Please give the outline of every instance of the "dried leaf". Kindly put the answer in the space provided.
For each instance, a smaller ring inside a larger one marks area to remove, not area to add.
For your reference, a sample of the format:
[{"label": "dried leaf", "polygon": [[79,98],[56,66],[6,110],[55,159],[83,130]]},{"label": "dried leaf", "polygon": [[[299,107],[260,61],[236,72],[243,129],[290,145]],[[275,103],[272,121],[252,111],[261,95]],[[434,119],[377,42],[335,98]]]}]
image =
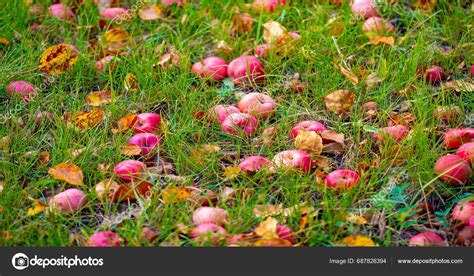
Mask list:
[{"label": "dried leaf", "polygon": [[44,151],[40,153],[38,157],[38,161],[39,165],[43,166],[48,164],[50,161],[50,157],[49,152],[45,151]]},{"label": "dried leaf", "polygon": [[271,146],[274,142],[276,136],[277,128],[275,127],[270,127],[265,129],[264,129],[261,136],[264,145]]},{"label": "dried leaf", "polygon": [[157,6],[155,5],[151,5],[147,7],[140,10],[139,13],[139,17],[143,20],[149,21],[154,20],[155,20],[161,17],[162,13],[161,9]]},{"label": "dried leaf", "polygon": [[356,95],[355,93],[349,90],[337,90],[333,92],[324,97],[324,99],[327,109],[336,114],[339,114],[344,113],[349,111],[352,106],[355,99]]},{"label": "dried leaf", "polygon": [[292,243],[289,241],[285,239],[277,238],[273,238],[269,239],[265,238],[266,239],[261,239],[255,242],[254,245],[254,246],[263,247],[288,247],[292,246]]},{"label": "dried leaf", "polygon": [[73,119],[73,124],[80,129],[87,129],[95,127],[99,125],[102,121],[104,116],[104,112],[97,108],[95,108],[89,112],[80,112],[76,114],[75,115]]},{"label": "dried leaf", "polygon": [[200,165],[204,164],[205,162],[206,156],[219,152],[221,149],[218,145],[214,144],[206,144],[196,148],[195,148],[191,150],[189,155],[191,159],[192,160],[193,160],[195,164]]},{"label": "dried leaf", "polygon": [[247,13],[236,13],[233,17],[232,21],[232,25],[235,30],[239,33],[241,34],[250,32],[252,27],[253,23],[252,17]]},{"label": "dried leaf", "polygon": [[127,31],[120,27],[114,27],[105,32],[104,37],[104,45],[106,49],[112,53],[117,53],[125,49],[129,35]]},{"label": "dried leaf", "polygon": [[343,66],[340,64],[339,63],[339,68],[341,72],[351,83],[355,85],[359,82],[358,78],[354,73],[347,69]]},{"label": "dried leaf", "polygon": [[137,156],[141,154],[142,150],[138,145],[132,144],[128,144],[122,147],[122,154],[123,154],[127,156]]},{"label": "dried leaf", "polygon": [[376,72],[372,72],[374,73],[369,74],[366,79],[365,82],[366,85],[369,90],[375,89],[376,88],[382,83],[383,79],[379,77],[378,76]]},{"label": "dried leaf", "polygon": [[0,44],[3,44],[7,46],[9,45],[9,41],[2,37],[0,37]]},{"label": "dried leaf", "polygon": [[322,152],[325,153],[327,153],[337,155],[341,154],[343,151],[344,150],[342,145],[334,142],[335,143],[332,143],[324,144]]},{"label": "dried leaf", "polygon": [[354,237],[350,236],[346,237],[341,240],[340,244],[343,244],[347,246],[364,247],[372,247],[376,246],[372,239],[366,236],[363,236],[359,235]]},{"label": "dried leaf", "polygon": [[77,158],[77,157],[83,153],[84,153],[87,148],[86,147],[82,147],[84,148],[76,149],[71,151],[71,155],[73,159]]},{"label": "dried leaf", "polygon": [[267,219],[262,222],[255,228],[254,233],[260,237],[264,239],[269,239],[278,238],[278,236],[276,230],[278,223],[278,222],[275,218],[269,217]]},{"label": "dried leaf", "polygon": [[73,185],[83,185],[83,178],[84,178],[82,170],[77,166],[73,164],[69,163],[61,163],[49,169],[48,172],[51,175],[56,179],[61,180]]},{"label": "dried leaf", "polygon": [[78,56],[77,50],[70,45],[66,44],[58,44],[50,47],[43,52],[41,56],[39,64],[39,68],[41,71],[51,75],[59,74],[64,72],[74,65],[77,62]]},{"label": "dried leaf", "polygon": [[103,91],[98,91],[90,93],[86,98],[86,104],[92,106],[98,106],[110,103],[111,101],[111,91],[107,90]]},{"label": "dried leaf", "polygon": [[132,92],[136,92],[138,89],[138,83],[136,75],[131,73],[128,73],[125,78],[124,83],[124,87],[126,91]]},{"label": "dried leaf", "polygon": [[436,0],[417,0],[414,6],[416,7],[414,8],[420,9],[424,11],[430,12],[432,10],[436,3]]},{"label": "dried leaf", "polygon": [[319,155],[321,152],[323,148],[323,141],[320,135],[313,131],[309,131],[302,129],[300,129],[297,136],[295,140],[295,145],[296,149],[301,150],[307,151],[309,153],[315,155]]},{"label": "dried leaf", "polygon": [[27,216],[33,216],[38,214],[44,211],[48,208],[48,205],[43,203],[42,202],[38,200],[34,200],[33,203],[33,207],[28,209],[27,212]]},{"label": "dried leaf", "polygon": [[367,224],[367,220],[363,217],[358,215],[352,214],[354,213],[349,213],[346,218],[346,220],[347,222],[359,225],[362,225]]},{"label": "dried leaf", "polygon": [[391,36],[387,37],[383,36],[370,36],[370,40],[369,43],[373,45],[385,44],[391,46],[395,45],[394,44],[394,38]]},{"label": "dried leaf", "polygon": [[253,214],[257,217],[265,217],[274,215],[278,215],[282,214],[284,209],[283,209],[281,204],[277,205],[272,205],[268,204],[266,205],[255,205],[254,209],[253,210]]},{"label": "dried leaf", "polygon": [[453,90],[459,93],[460,92],[464,91],[469,92],[473,92],[474,90],[474,83],[462,80],[451,80],[453,81],[449,81],[442,84],[442,87]]},{"label": "dried leaf", "polygon": [[123,117],[117,122],[117,129],[112,129],[112,133],[115,134],[125,131],[133,127],[135,124],[137,120],[137,116],[134,114],[128,114]]},{"label": "dried leaf", "polygon": [[166,204],[170,204],[178,202],[181,202],[187,199],[190,195],[190,189],[186,187],[180,187],[182,188],[176,187],[167,187],[167,188],[161,191],[161,194],[163,199]]},{"label": "dried leaf", "polygon": [[224,53],[224,54],[229,56],[231,55],[233,50],[228,45],[225,41],[222,40],[218,42],[217,46],[217,50]]},{"label": "dried leaf", "polygon": [[285,27],[279,23],[271,20],[263,24],[264,32],[264,40],[267,44],[272,45],[280,45],[284,44],[293,39],[291,35],[290,35]]},{"label": "dried leaf", "polygon": [[332,130],[324,130],[319,133],[322,139],[324,144],[335,142],[343,146],[344,146],[344,134],[342,133],[338,133]]}]

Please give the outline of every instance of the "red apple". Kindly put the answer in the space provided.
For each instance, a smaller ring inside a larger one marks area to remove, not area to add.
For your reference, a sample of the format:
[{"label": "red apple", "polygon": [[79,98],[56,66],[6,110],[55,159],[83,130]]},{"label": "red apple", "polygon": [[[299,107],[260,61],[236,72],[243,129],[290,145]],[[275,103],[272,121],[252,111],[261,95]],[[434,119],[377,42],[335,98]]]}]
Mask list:
[{"label": "red apple", "polygon": [[228,223],[229,219],[229,215],[228,215],[227,211],[221,208],[204,206],[205,207],[200,207],[195,210],[192,217],[193,222],[195,225],[206,224],[213,224],[222,226]]},{"label": "red apple", "polygon": [[455,149],[459,148],[462,144],[472,142],[474,142],[474,128],[457,128],[455,129],[451,129],[447,130],[443,138],[444,139],[445,147],[448,149]]},{"label": "red apple", "polygon": [[97,232],[91,236],[90,235],[89,242],[90,246],[95,247],[116,247],[120,246],[121,240],[119,236],[116,233],[107,231],[105,232]]},{"label": "red apple", "polygon": [[352,12],[353,14],[367,18],[374,17],[379,15],[376,2],[373,0],[357,0],[352,3],[351,9],[352,7]]},{"label": "red apple", "polygon": [[277,235],[282,239],[287,240],[293,244],[297,243],[296,242],[296,236],[292,229],[284,225],[279,225],[278,227],[277,225],[276,231]]},{"label": "red apple", "polygon": [[454,186],[457,185],[461,185],[467,182],[467,181],[472,175],[472,171],[470,166],[465,160],[460,157],[456,155],[449,154],[444,156],[443,156],[437,160],[436,164],[434,169],[436,173],[440,175],[440,179]]},{"label": "red apple", "polygon": [[267,44],[259,44],[255,49],[255,51],[256,55],[264,59],[265,58],[267,57],[270,52],[272,48],[272,46]]},{"label": "red apple", "polygon": [[29,102],[31,98],[35,96],[37,93],[36,89],[30,82],[22,81],[14,81],[9,84],[7,91],[10,94],[19,94],[21,98],[24,102]]},{"label": "red apple", "polygon": [[70,213],[78,210],[82,207],[87,203],[87,199],[83,191],[76,189],[67,189],[51,198],[48,202],[49,207],[49,211],[52,212],[56,211],[64,213]]},{"label": "red apple", "polygon": [[213,121],[217,120],[221,125],[227,117],[228,115],[236,113],[241,113],[241,112],[237,107],[229,105],[218,105],[213,108],[211,108],[208,112],[209,118]]},{"label": "red apple", "polygon": [[239,101],[238,106],[241,112],[250,114],[257,118],[262,119],[268,118],[274,115],[276,108],[276,103],[270,96],[260,93],[254,92],[246,95]]},{"label": "red apple", "polygon": [[439,66],[435,65],[431,65],[433,66],[428,67],[425,72],[425,78],[427,82],[432,83],[437,83],[442,80],[445,76],[445,73],[443,68]]},{"label": "red apple", "polygon": [[445,240],[438,235],[432,232],[425,232],[416,235],[412,237],[409,241],[409,246],[446,246],[447,244]]},{"label": "red apple", "polygon": [[224,238],[227,234],[227,233],[224,228],[215,224],[210,223],[206,223],[204,224],[200,224],[195,227],[192,231],[190,235],[193,239],[201,243],[205,243],[209,242],[214,245],[216,245],[220,239]]},{"label": "red apple", "polygon": [[457,204],[454,208],[452,213],[452,217],[453,221],[458,221],[466,225],[469,225],[471,219],[474,215],[474,200],[465,200],[457,203]]},{"label": "red apple", "polygon": [[317,121],[306,120],[296,124],[292,129],[291,134],[291,138],[296,138],[298,134],[298,131],[301,129],[308,131],[313,131],[318,133],[326,129],[324,125]]},{"label": "red apple", "polygon": [[50,5],[48,9],[51,15],[52,16],[61,19],[72,19],[74,15],[71,9],[67,6],[61,3]]},{"label": "red apple", "polygon": [[161,119],[160,115],[159,115],[155,113],[142,113],[136,116],[136,123],[134,124],[133,129],[135,133],[157,133],[158,129]]},{"label": "red apple", "polygon": [[254,133],[259,124],[257,120],[254,116],[244,113],[234,113],[229,115],[228,115],[221,125],[221,130],[226,133],[236,136],[243,132],[246,135]]},{"label": "red apple", "polygon": [[142,162],[134,160],[126,160],[117,164],[114,168],[114,174],[119,177],[122,181],[127,182],[133,182],[131,181],[137,182],[143,180],[145,177],[146,165]]},{"label": "red apple", "polygon": [[158,138],[155,134],[149,133],[138,133],[131,137],[128,143],[128,144],[132,144],[136,145],[141,148],[141,153],[142,155],[146,155],[152,151],[153,151],[161,145],[162,145],[162,142],[159,137]]},{"label": "red apple", "polygon": [[106,19],[113,20],[118,18],[123,19],[131,19],[130,13],[126,9],[119,7],[114,7],[110,8],[106,8],[104,9],[100,12],[100,16],[104,19]]},{"label": "red apple", "polygon": [[173,5],[175,3],[179,6],[183,5],[183,0],[162,0],[161,2],[164,4],[170,6],[168,5]]},{"label": "red apple", "polygon": [[254,6],[258,8],[258,9],[262,9],[266,11],[267,12],[273,12],[281,6],[283,6],[286,4],[286,0],[254,0]]},{"label": "red apple", "polygon": [[362,30],[365,34],[370,35],[383,35],[389,32],[393,32],[395,28],[394,27],[391,23],[382,18],[378,17],[369,17],[364,23],[362,27]]},{"label": "red apple", "polygon": [[253,56],[240,56],[229,63],[227,75],[232,79],[235,84],[242,84],[246,83],[249,84],[253,84],[262,82],[265,78],[264,69],[263,65],[257,57]]},{"label": "red apple", "polygon": [[275,168],[294,169],[298,169],[304,172],[310,171],[311,167],[311,159],[309,155],[305,151],[299,150],[288,150],[279,153],[275,155],[272,162]]},{"label": "red apple", "polygon": [[328,174],[325,178],[325,184],[330,188],[338,190],[347,188],[351,188],[357,185],[358,183],[359,175],[355,172],[351,170],[345,169],[338,169]]},{"label": "red apple", "polygon": [[474,215],[470,217],[469,222],[469,226],[474,229]]},{"label": "red apple", "polygon": [[272,164],[269,160],[264,157],[258,156],[250,156],[246,158],[239,164],[239,169],[240,167],[241,171],[248,172],[256,172],[260,170],[265,167],[270,167]]},{"label": "red apple", "polygon": [[460,157],[462,158],[470,164],[474,164],[474,142],[469,142],[471,143],[466,143],[460,146],[457,151],[456,154]]},{"label": "red apple", "polygon": [[407,127],[403,125],[396,125],[392,126],[383,128],[377,133],[372,133],[372,137],[380,139],[378,140],[380,141],[384,141],[387,136],[388,136],[392,139],[398,142],[400,142],[405,138],[409,131],[408,127]]},{"label": "red apple", "polygon": [[474,65],[471,65],[470,68],[470,73],[471,77],[474,77]]},{"label": "red apple", "polygon": [[217,81],[224,79],[227,75],[227,69],[228,65],[222,58],[218,57],[209,57],[200,62],[195,63],[192,68],[192,72],[202,78],[207,79],[213,79]]}]

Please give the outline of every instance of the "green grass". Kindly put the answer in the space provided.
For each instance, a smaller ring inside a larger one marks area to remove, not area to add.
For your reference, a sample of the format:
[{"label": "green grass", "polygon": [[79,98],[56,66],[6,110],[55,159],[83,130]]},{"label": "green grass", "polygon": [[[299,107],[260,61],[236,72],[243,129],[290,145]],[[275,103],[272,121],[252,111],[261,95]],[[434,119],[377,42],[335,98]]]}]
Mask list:
[{"label": "green grass", "polygon": [[[391,4],[383,3],[379,7],[384,18],[397,19],[407,32],[397,32],[395,46],[371,45],[358,48],[369,40],[360,30],[363,21],[355,18],[347,4],[337,7],[327,4],[309,4],[316,1],[294,1],[282,11],[258,14],[246,9],[243,1],[198,1],[169,9],[164,20],[144,22],[135,14],[132,20],[119,25],[131,34],[127,53],[114,71],[97,72],[95,68],[96,57],[88,51],[88,41],[100,38],[105,31],[98,28],[100,19],[97,7],[89,0],[77,11],[73,21],[65,22],[44,14],[32,16],[22,1],[0,1],[0,35],[11,43],[7,46],[0,44],[0,93],[2,120],[0,135],[3,139],[0,163],[3,190],[0,195],[0,246],[72,246],[77,244],[71,233],[87,237],[99,230],[115,231],[131,246],[197,245],[177,228],[177,224],[192,225],[191,217],[195,206],[188,202],[165,204],[158,191],[176,184],[161,176],[153,180],[155,187],[152,196],[129,207],[126,203],[100,202],[94,190],[95,183],[112,176],[112,166],[128,158],[121,154],[121,148],[132,135],[130,131],[115,135],[111,131],[121,117],[129,113],[159,112],[170,125],[161,154],[175,166],[176,175],[189,177],[188,185],[219,192],[223,187],[252,189],[251,196],[245,200],[239,196],[232,205],[219,201],[217,205],[226,209],[232,220],[225,228],[230,234],[249,233],[263,220],[252,213],[255,205],[280,204],[285,208],[300,205],[314,208],[318,213],[310,216],[306,227],[299,231],[301,214],[295,211],[288,216],[274,215],[282,223],[298,232],[298,246],[331,246],[350,235],[368,235],[380,246],[406,245],[408,238],[425,227],[444,233],[450,245],[454,243],[455,231],[449,222],[449,213],[455,203],[472,195],[472,181],[463,186],[451,187],[438,180],[433,168],[436,158],[448,152],[443,148],[441,135],[448,128],[471,126],[474,103],[472,91],[455,92],[425,83],[417,74],[418,68],[436,64],[442,66],[450,78],[472,81],[467,69],[473,64],[472,9],[462,1],[438,1],[431,14],[410,9],[406,3]],[[280,151],[295,148],[288,135],[293,125],[304,119],[318,120],[346,137],[347,147],[341,156],[328,155],[332,169],[345,167],[356,170],[361,162],[371,164],[362,174],[361,185],[350,191],[337,194],[316,183],[315,168],[308,174],[278,172],[272,175],[241,176],[225,182],[222,168],[238,164],[238,157],[234,162],[222,161],[222,155],[231,153],[240,156],[261,155],[270,159]],[[301,38],[291,55],[271,55],[264,61],[268,77],[264,85],[252,89],[237,87],[228,94],[220,94],[223,83],[207,83],[194,77],[189,69],[193,63],[211,55],[219,55],[215,50],[218,41],[224,40],[233,50],[230,56],[221,55],[228,61],[263,42],[263,24],[270,19],[278,21],[290,30],[300,32]],[[277,114],[267,121],[261,121],[256,133],[247,138],[236,138],[222,133],[217,125],[194,119],[193,114],[219,104],[236,104],[235,93],[255,90],[278,98]],[[82,168],[88,204],[80,211],[71,215],[48,216],[46,212],[28,217],[25,212],[33,205],[31,198],[46,202],[50,196],[70,186],[64,182],[53,179],[47,172],[50,167],[63,162],[72,162]],[[91,110],[84,102],[88,93],[107,88],[120,98],[100,108],[105,111],[105,120],[97,127],[82,132],[66,126],[61,118],[65,113]],[[409,104],[408,110],[415,118],[410,136],[399,145],[399,151],[394,150],[395,143],[380,146],[371,139],[367,127],[386,127],[391,112],[402,112],[401,104]],[[75,44],[80,52],[78,62],[65,73],[50,78],[36,69],[43,50],[58,43]],[[323,96],[336,89],[352,89],[358,96],[348,116],[335,115],[325,108]],[[378,88],[368,89],[363,79],[355,86],[332,64],[342,55],[354,73],[375,72],[383,80]],[[39,88],[40,94],[27,105],[7,93],[7,85],[13,80],[28,80]],[[251,32],[233,36],[229,30],[236,7],[251,14],[255,21]],[[210,143],[218,144],[223,151],[205,159],[204,165],[198,165],[188,156],[191,149]],[[436,106],[458,105],[463,114],[445,125],[431,116]],[[181,55],[180,66],[166,71],[153,67],[171,45]],[[296,95],[282,85],[298,72],[309,87],[305,92]],[[252,139],[261,136],[262,130],[271,126],[279,128],[272,146],[257,146]],[[370,99],[382,107],[373,121],[364,120],[360,107]],[[151,244],[139,237],[143,226],[159,227],[161,236]],[[123,82],[128,73],[136,74],[139,85],[139,92],[125,93]],[[345,28],[342,34],[332,37],[327,22],[334,14]],[[358,214],[369,220],[366,225],[356,225],[344,220],[347,212]],[[415,216],[416,208],[423,203],[430,203],[435,210],[431,215]],[[38,165],[37,156],[42,151],[48,151],[52,160],[45,166]],[[34,120],[39,112],[51,112],[51,119]],[[41,20],[42,28],[32,34],[28,26]],[[110,169],[104,173],[97,168],[99,164],[110,164]],[[70,151],[85,148],[82,154],[74,158]],[[395,155],[403,156],[403,164],[394,164]],[[121,215],[124,219],[118,223],[106,223]],[[39,1],[46,10],[52,1]],[[450,47],[450,51],[444,54],[439,47]],[[398,92],[413,84],[408,93]],[[132,212],[133,206],[141,212]]]}]

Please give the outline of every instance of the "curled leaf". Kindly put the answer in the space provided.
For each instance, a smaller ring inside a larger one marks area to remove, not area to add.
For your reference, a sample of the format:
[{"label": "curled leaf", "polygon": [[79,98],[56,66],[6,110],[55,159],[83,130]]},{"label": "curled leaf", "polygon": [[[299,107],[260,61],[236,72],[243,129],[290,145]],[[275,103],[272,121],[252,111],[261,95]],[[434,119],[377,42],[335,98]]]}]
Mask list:
[{"label": "curled leaf", "polygon": [[61,180],[73,185],[83,185],[83,178],[84,178],[82,170],[77,166],[75,164],[67,163],[61,163],[49,169],[48,172],[54,178],[58,180]]},{"label": "curled leaf", "polygon": [[324,99],[327,109],[336,114],[340,114],[348,112],[352,105],[353,105],[356,94],[353,92],[349,90],[337,90],[333,92],[324,97]]},{"label": "curled leaf", "polygon": [[345,77],[354,85],[358,83],[359,81],[358,77],[352,72],[340,64],[339,63],[339,68],[341,72],[344,76]]}]

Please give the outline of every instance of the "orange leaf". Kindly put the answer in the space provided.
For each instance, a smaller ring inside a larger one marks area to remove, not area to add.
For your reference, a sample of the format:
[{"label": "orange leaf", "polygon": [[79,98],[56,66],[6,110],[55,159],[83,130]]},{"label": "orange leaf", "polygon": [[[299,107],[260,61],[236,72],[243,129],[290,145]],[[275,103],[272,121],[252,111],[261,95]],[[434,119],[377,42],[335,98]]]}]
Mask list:
[{"label": "orange leaf", "polygon": [[350,236],[343,238],[340,243],[341,244],[348,246],[363,247],[372,247],[376,246],[376,245],[372,239],[366,236],[363,236],[359,235],[354,237]]},{"label": "orange leaf", "polygon": [[56,179],[61,180],[73,185],[83,185],[83,178],[84,178],[82,170],[77,166],[73,164],[69,163],[61,163],[49,169],[48,172],[51,175]]},{"label": "orange leaf", "polygon": [[152,6],[149,6],[140,10],[139,13],[139,17],[143,20],[149,21],[158,19],[159,18],[160,18],[162,13],[160,8],[159,7],[155,5],[150,5]]},{"label": "orange leaf", "polygon": [[140,147],[134,144],[128,144],[122,147],[122,154],[126,155],[127,156],[135,156],[140,155],[142,151]]},{"label": "orange leaf", "polygon": [[0,44],[3,44],[7,46],[8,44],[9,46],[9,41],[2,37],[0,37]]},{"label": "orange leaf", "polygon": [[339,63],[339,68],[341,72],[351,83],[355,85],[356,84],[359,82],[358,77],[353,73],[340,64]]},{"label": "orange leaf", "polygon": [[383,36],[371,36],[370,39],[369,43],[373,45],[384,44],[391,46],[395,45],[394,44],[394,38],[391,36],[387,37]]},{"label": "orange leaf", "polygon": [[185,200],[189,197],[190,193],[190,189],[186,187],[179,188],[177,187],[169,187],[161,191],[162,197],[165,203],[170,204],[178,202],[181,202]]},{"label": "orange leaf", "polygon": [[335,132],[336,131],[330,130],[324,130],[320,132],[320,137],[321,135],[324,144],[332,142],[335,142],[339,144],[344,145],[344,134]]},{"label": "orange leaf", "polygon": [[119,52],[125,49],[129,35],[127,31],[126,31],[120,27],[114,27],[110,29],[104,34],[104,41],[105,47],[108,51],[115,52]]},{"label": "orange leaf", "polygon": [[107,90],[103,91],[98,91],[90,93],[86,98],[86,104],[92,106],[99,106],[105,104],[107,104],[111,102],[111,91]]},{"label": "orange leaf", "polygon": [[101,123],[103,119],[104,113],[103,111],[97,108],[95,108],[89,112],[80,112],[75,115],[73,119],[73,124],[80,129],[92,128],[95,127]]},{"label": "orange leaf", "polygon": [[324,97],[324,99],[327,109],[331,111],[336,114],[340,114],[349,111],[349,110],[353,104],[356,94],[353,92],[349,90],[337,90],[333,92]]},{"label": "orange leaf", "polygon": [[260,247],[288,247],[292,246],[292,243],[289,241],[285,239],[277,238],[273,238],[269,239],[261,239],[257,241],[256,241],[254,245]]},{"label": "orange leaf", "polygon": [[433,8],[436,3],[436,0],[417,0],[414,6],[418,9],[419,9],[430,12]]},{"label": "orange leaf", "polygon": [[77,50],[70,45],[66,44],[59,44],[48,48],[42,53],[39,64],[39,68],[41,71],[51,75],[63,73],[71,67],[76,63],[78,58],[78,54]]},{"label": "orange leaf", "polygon": [[137,118],[137,116],[133,114],[127,114],[118,121],[117,124],[118,128],[116,129],[112,129],[112,133],[115,134],[125,131],[131,128],[135,125]]}]

